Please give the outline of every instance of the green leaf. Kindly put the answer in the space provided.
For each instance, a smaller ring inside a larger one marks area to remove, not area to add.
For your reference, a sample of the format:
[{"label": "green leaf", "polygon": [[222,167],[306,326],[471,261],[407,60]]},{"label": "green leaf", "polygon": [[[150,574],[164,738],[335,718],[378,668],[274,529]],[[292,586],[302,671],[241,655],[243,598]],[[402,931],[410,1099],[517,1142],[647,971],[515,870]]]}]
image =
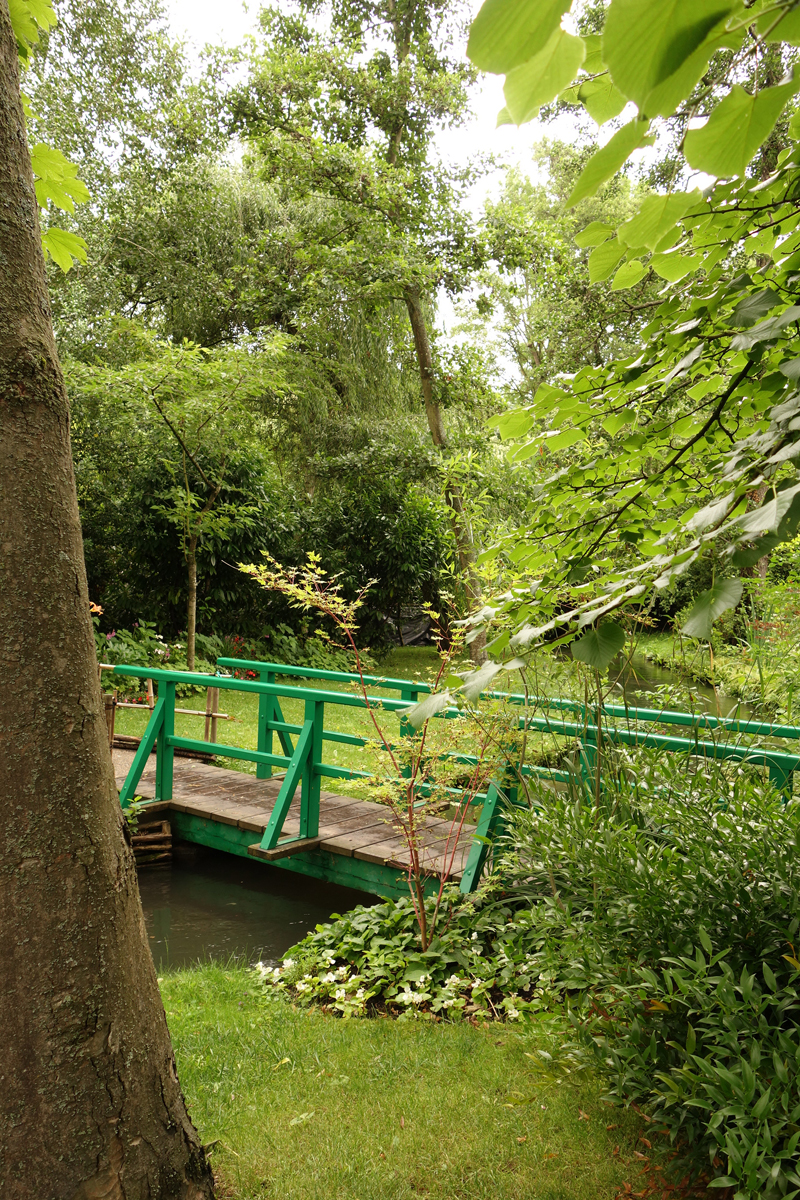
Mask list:
[{"label": "green leaf", "polygon": [[601,126],[606,122],[620,114],[627,103],[627,99],[614,84],[610,76],[606,75],[598,79],[588,80],[582,84],[578,91],[578,99],[584,106],[594,121]]},{"label": "green leaf", "polygon": [[[640,112],[649,116],[659,115],[661,111],[647,105],[652,92],[677,73],[704,44],[713,30],[739,5],[737,0],[612,0],[606,18],[603,35],[603,57],[617,87],[638,105]],[[703,72],[705,64],[701,61],[695,77],[693,70],[684,82],[683,96],[688,95]]]},{"label": "green leaf", "polygon": [[605,66],[602,56],[602,39],[600,34],[589,34],[584,36],[584,41],[586,49],[586,54],[583,65],[583,71],[589,74],[595,75],[600,73],[604,70]]},{"label": "green leaf", "polygon": [[602,422],[602,429],[612,437],[615,436],[626,425],[632,422],[635,418],[635,412],[631,409],[626,409],[621,412],[611,414]]},{"label": "green leaf", "polygon": [[544,444],[548,450],[555,452],[569,447],[585,439],[586,435],[581,429],[572,428],[558,434],[555,436],[546,440]]},{"label": "green leaf", "polygon": [[776,306],[782,302],[782,297],[771,288],[766,288],[756,292],[750,293],[737,303],[728,320],[729,325],[740,328],[748,328],[752,326]]},{"label": "green leaf", "polygon": [[768,42],[787,42],[794,45],[800,45],[800,8],[796,7],[787,10],[776,27],[767,33],[774,24],[778,14],[774,10],[760,17],[757,23],[758,32]]},{"label": "green leaf", "polygon": [[581,248],[600,245],[613,235],[614,231],[613,227],[601,221],[592,221],[574,239],[575,243]]},{"label": "green leaf", "polygon": [[605,671],[614,658],[620,653],[625,644],[626,637],[625,632],[620,625],[612,621],[606,621],[596,630],[592,630],[572,644],[572,654],[574,658],[599,671]]},{"label": "green leaf", "polygon": [[573,207],[583,199],[595,194],[602,185],[614,176],[634,151],[646,143],[649,124],[648,120],[634,119],[617,131],[606,145],[596,151],[589,160],[580,175],[567,201],[566,207]]},{"label": "green leaf", "polygon": [[626,247],[620,243],[618,239],[614,238],[595,248],[589,256],[588,264],[590,283],[602,282],[610,276],[626,253]]},{"label": "green leaf", "polygon": [[533,417],[528,409],[518,409],[493,419],[492,424],[496,426],[504,440],[523,436],[529,431],[533,423]]},{"label": "green leaf", "polygon": [[688,636],[707,641],[710,639],[713,622],[724,612],[736,606],[740,601],[743,589],[743,582],[739,579],[728,579],[719,582],[698,597],[680,631]]},{"label": "green leaf", "polygon": [[79,236],[55,227],[50,227],[42,236],[42,244],[45,255],[50,257],[66,274],[72,267],[74,258],[83,263],[87,263],[87,244],[83,238]]},{"label": "green leaf", "polygon": [[425,699],[406,709],[398,710],[401,716],[405,718],[413,728],[418,729],[428,720],[452,704],[452,698],[449,691],[428,695]]},{"label": "green leaf", "polygon": [[575,76],[584,58],[585,47],[582,39],[557,28],[539,53],[507,74],[504,87],[504,93],[507,108],[514,122],[519,125],[534,118],[542,105],[551,101]]},{"label": "green leaf", "polygon": [[684,192],[662,195],[652,195],[647,197],[634,217],[624,222],[618,229],[618,236],[623,243],[634,248],[645,247],[654,251],[664,237],[702,198],[700,191],[696,190],[690,193]]},{"label": "green leaf", "polygon": [[795,358],[781,363],[779,370],[785,377],[795,382],[800,380],[800,358]]},{"label": "green leaf", "polygon": [[562,15],[570,8],[571,0],[485,0],[470,28],[467,53],[474,64],[482,70],[494,73],[507,73],[540,51],[551,35],[559,26]]},{"label": "green leaf", "polygon": [[514,124],[514,121],[507,107],[503,107],[498,114],[496,124],[496,129],[504,125]]},{"label": "green leaf", "polygon": [[684,145],[685,157],[692,167],[718,177],[743,176],[754,154],[769,135],[785,105],[797,89],[799,82],[792,81],[763,89],[752,97],[740,84],[734,84],[729,93],[713,111],[703,128],[688,131]]},{"label": "green leaf", "polygon": [[27,58],[28,48],[39,41],[39,30],[45,30],[57,24],[57,17],[47,0],[9,0],[9,10],[13,32],[22,58]]},{"label": "green leaf", "polygon": [[702,264],[702,257],[698,255],[683,255],[678,252],[655,254],[648,265],[662,278],[671,283],[677,282],[688,274],[698,269]]},{"label": "green leaf", "polygon": [[90,200],[90,194],[84,183],[77,178],[78,167],[69,162],[61,152],[45,144],[36,144],[31,149],[31,163],[34,175],[38,177],[35,183],[36,196],[40,207],[45,207],[50,200],[58,207],[70,213],[74,212],[74,202],[81,203]]},{"label": "green leaf", "polygon": [[635,259],[623,264],[616,273],[611,285],[612,291],[623,290],[635,286],[643,277],[646,273],[648,268],[639,260]]}]

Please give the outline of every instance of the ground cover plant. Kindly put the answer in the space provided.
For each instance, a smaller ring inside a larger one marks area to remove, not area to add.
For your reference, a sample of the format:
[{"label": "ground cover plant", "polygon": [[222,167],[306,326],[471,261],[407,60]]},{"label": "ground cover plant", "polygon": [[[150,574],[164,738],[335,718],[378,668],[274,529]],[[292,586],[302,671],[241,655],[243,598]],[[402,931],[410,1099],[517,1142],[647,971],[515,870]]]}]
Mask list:
[{"label": "ground cover plant", "polygon": [[263,971],[265,985],[347,1015],[383,1011],[419,1019],[511,1019],[550,1011],[567,1012],[576,1032],[540,1063],[566,1076],[590,1062],[606,1077],[608,1098],[621,1105],[637,1104],[673,1140],[698,1177],[712,1176],[715,1187],[732,1187],[739,1200],[797,1195],[800,1133],[800,1005],[797,991],[800,967],[795,951],[800,923],[800,803],[777,796],[750,767],[688,769],[685,758],[659,762],[640,753],[636,759],[617,758],[617,788],[591,807],[581,797],[541,792],[533,810],[515,814],[492,878],[475,898],[452,893],[435,942],[424,952],[415,936],[412,912],[401,902],[353,912],[318,930],[289,952],[281,968]]},{"label": "ground cover plant", "polygon": [[616,1113],[600,1101],[598,1079],[588,1071],[566,1087],[542,1076],[530,1054],[536,1049],[554,1050],[559,1030],[543,1024],[534,1035],[521,1036],[511,1027],[336,1020],[322,1012],[296,1009],[280,997],[265,998],[247,969],[207,965],[161,977],[161,989],[174,1042],[181,1081],[214,1166],[221,1198],[259,1200],[289,1196],[294,1200],[411,1200],[422,1195],[437,1200],[603,1200],[636,1185],[649,1161],[660,1166],[643,1141],[648,1128],[635,1113]]}]

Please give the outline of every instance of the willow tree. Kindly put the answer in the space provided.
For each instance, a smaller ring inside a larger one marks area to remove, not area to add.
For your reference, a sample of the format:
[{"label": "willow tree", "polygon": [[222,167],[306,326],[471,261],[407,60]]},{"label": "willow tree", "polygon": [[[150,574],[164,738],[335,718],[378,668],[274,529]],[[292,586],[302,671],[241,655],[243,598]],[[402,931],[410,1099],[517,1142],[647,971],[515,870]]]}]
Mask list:
[{"label": "willow tree", "polygon": [[20,93],[19,54],[37,34],[32,13],[49,12],[44,5],[15,2],[13,27],[7,0],[0,0],[0,533],[3,579],[0,595],[4,684],[0,706],[0,797],[5,815],[0,836],[0,1009],[3,1015],[4,1052],[0,1101],[0,1191],[6,1200],[40,1200],[44,1197],[202,1200],[213,1193],[211,1174],[179,1088],[167,1026],[145,933],[134,865],[118,805],[93,644],[69,438],[69,412],[50,321],[35,190]]},{"label": "willow tree", "polygon": [[[436,131],[461,124],[468,114],[468,85],[476,75],[461,53],[469,6],[437,0],[345,0],[331,4],[302,0],[292,15],[265,9],[261,16],[265,46],[252,54],[250,82],[235,95],[236,116],[254,151],[254,166],[289,198],[314,197],[327,208],[326,228],[304,249],[323,312],[328,288],[379,311],[400,303],[407,313],[425,415],[433,444],[445,456],[449,441],[443,396],[448,390],[432,337],[431,314],[440,288],[454,295],[467,287],[483,253],[468,212],[467,190],[475,175],[475,166],[449,167],[436,159],[433,143]],[[472,607],[482,599],[469,520],[460,486],[445,473],[445,486],[463,585]],[[317,32],[324,14],[326,33]]]}]

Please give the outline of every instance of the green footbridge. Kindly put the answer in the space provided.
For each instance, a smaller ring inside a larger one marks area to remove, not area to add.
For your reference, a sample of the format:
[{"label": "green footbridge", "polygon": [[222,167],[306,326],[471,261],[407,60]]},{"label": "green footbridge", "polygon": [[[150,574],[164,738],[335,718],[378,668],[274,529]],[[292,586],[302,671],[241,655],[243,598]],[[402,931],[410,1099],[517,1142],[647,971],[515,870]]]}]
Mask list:
[{"label": "green footbridge", "polygon": [[[123,809],[140,797],[143,809],[168,810],[175,837],[265,861],[278,867],[379,895],[407,895],[410,852],[407,839],[385,806],[323,790],[323,781],[368,778],[370,774],[325,761],[326,742],[364,748],[365,738],[326,727],[326,713],[338,706],[397,714],[397,737],[417,736],[404,713],[433,689],[424,682],[304,668],[291,665],[219,658],[216,675],[121,665],[113,667],[113,675],[153,681],[158,695],[146,729],[126,776],[118,781]],[[558,768],[509,761],[504,775],[468,798],[474,817],[441,819],[420,810],[414,843],[434,886],[445,875],[468,893],[476,888],[509,807],[522,804],[520,782],[535,775],[555,787],[576,784],[590,797],[594,796],[602,745],[651,747],[674,755],[743,762],[762,767],[777,790],[791,797],[800,755],[785,743],[800,741],[800,728],[693,713],[607,704],[600,710],[565,699],[536,697],[534,704],[523,694],[487,692],[486,696],[521,710],[514,722],[518,729],[557,736],[571,748],[571,762]],[[257,749],[176,735],[175,727],[177,685],[252,693],[258,696]],[[254,763],[255,775],[209,765],[208,756]],[[281,705],[283,699],[303,702],[303,723],[286,722]],[[460,720],[463,715],[455,704],[435,713],[436,720]],[[478,762],[473,755],[454,753],[449,756],[468,767]],[[426,788],[420,785],[415,806],[426,808]],[[324,683],[352,685],[350,691],[324,690]],[[204,756],[205,761],[176,756],[176,750]],[[453,803],[459,804],[464,792],[451,788]]]}]

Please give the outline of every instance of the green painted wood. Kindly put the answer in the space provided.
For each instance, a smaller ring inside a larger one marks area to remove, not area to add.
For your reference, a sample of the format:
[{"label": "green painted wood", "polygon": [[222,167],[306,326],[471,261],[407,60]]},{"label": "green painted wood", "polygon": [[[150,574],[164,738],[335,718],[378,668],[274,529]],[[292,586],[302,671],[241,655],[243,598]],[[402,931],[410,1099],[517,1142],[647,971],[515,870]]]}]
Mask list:
[{"label": "green painted wood", "polygon": [[259,763],[266,762],[273,766],[286,767],[291,760],[282,755],[263,753],[222,743],[213,743],[177,735],[173,735],[169,740],[172,747],[184,749],[203,754]]},{"label": "green painted wood", "polygon": [[142,774],[156,741],[162,729],[166,702],[164,697],[158,697],[146,729],[135,754],[127,776],[120,793],[120,802],[123,809],[128,807],[134,796]]},{"label": "green painted wood", "polygon": [[322,748],[324,709],[324,703],[308,699],[305,706],[305,725],[311,724],[311,731],[309,749],[303,766],[301,790],[300,839],[316,838],[319,829],[321,778],[319,768],[322,761]]},{"label": "green painted wood", "polygon": [[[303,668],[288,664],[254,662],[223,657],[216,659],[216,666],[233,670],[242,669],[288,676],[307,679],[317,679],[332,682],[354,683],[359,686],[376,687],[404,691],[409,689],[410,681],[386,677],[343,672],[311,668]],[[430,693],[431,689],[428,684],[416,682],[410,685],[418,692]]]},{"label": "green painted wood", "polygon": [[156,765],[155,800],[171,800],[173,795],[173,778],[174,746],[172,742],[174,735],[175,711],[175,695],[176,685],[174,681],[168,679],[163,681],[159,679],[159,698],[161,698],[163,689],[164,709],[156,747]]},{"label": "green painted wood", "polygon": [[[271,863],[263,863],[265,870],[277,869],[288,870],[313,878],[362,891],[371,894],[395,899],[408,896],[409,892],[406,874],[398,869],[324,851],[303,852]],[[170,809],[169,817],[175,839],[204,845],[251,859],[247,849],[253,842],[252,832]],[[426,882],[426,894],[433,895],[436,889],[433,880]]]},{"label": "green painted wood", "polygon": [[307,720],[297,742],[293,756],[287,768],[286,774],[261,842],[261,848],[267,850],[276,848],[297,787],[306,769],[307,763],[313,744],[314,720]]},{"label": "green painted wood", "polygon": [[493,783],[489,787],[486,797],[460,885],[461,892],[465,894],[475,891],[483,870],[490,847],[489,843],[496,831],[500,820],[503,797],[497,786]]}]

